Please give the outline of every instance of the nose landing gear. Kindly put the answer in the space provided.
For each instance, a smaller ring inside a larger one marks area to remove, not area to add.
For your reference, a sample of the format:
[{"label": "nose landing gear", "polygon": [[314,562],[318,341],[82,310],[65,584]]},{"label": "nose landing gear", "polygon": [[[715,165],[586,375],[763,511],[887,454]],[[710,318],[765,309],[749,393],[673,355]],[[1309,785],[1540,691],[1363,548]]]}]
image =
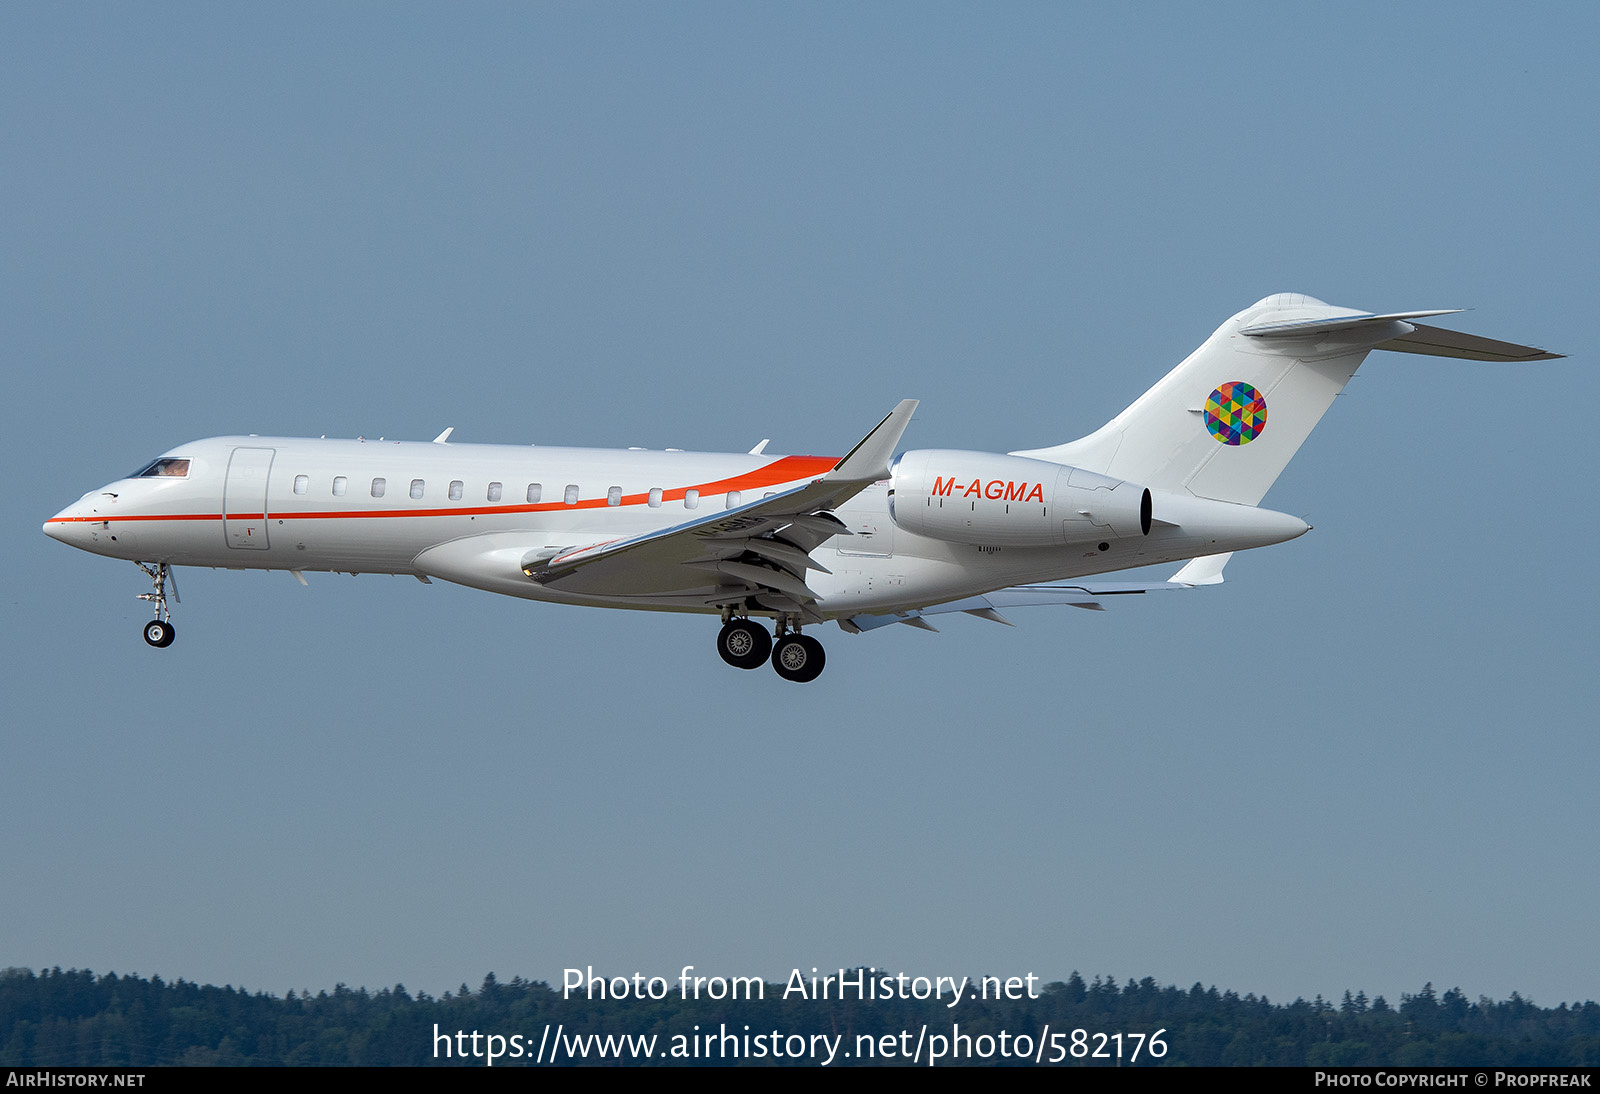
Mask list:
[{"label": "nose landing gear", "polygon": [[151,578],[154,588],[153,592],[137,594],[139,599],[154,603],[156,608],[156,618],[143,627],[143,639],[154,648],[165,648],[171,645],[175,638],[175,629],[170,620],[171,614],[168,606],[166,586],[171,581],[173,602],[180,602],[175,576],[167,563],[158,563],[153,566],[140,562],[135,564]]}]

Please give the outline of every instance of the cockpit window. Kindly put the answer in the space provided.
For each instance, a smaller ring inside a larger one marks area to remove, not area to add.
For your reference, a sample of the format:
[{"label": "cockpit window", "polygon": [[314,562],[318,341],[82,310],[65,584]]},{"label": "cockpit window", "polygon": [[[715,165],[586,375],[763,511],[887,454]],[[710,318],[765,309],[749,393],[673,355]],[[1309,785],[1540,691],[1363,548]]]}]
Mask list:
[{"label": "cockpit window", "polygon": [[162,477],[183,478],[188,476],[190,464],[190,460],[186,458],[163,458],[155,461],[139,472],[133,477]]}]

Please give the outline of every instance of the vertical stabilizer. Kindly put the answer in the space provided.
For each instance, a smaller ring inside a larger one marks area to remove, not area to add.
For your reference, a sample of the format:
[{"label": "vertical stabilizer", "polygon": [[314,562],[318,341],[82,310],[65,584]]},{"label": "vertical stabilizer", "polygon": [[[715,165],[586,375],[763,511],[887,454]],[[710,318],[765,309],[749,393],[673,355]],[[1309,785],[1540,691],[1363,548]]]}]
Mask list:
[{"label": "vertical stabilizer", "polygon": [[1089,436],[1059,446],[1011,453],[1076,466],[1160,491],[1185,492],[1204,498],[1256,506],[1372,349],[1379,348],[1485,360],[1545,360],[1559,355],[1442,330],[1407,321],[1443,314],[1440,310],[1379,314],[1337,307],[1300,294],[1276,294],[1229,318],[1205,343],[1118,416]]}]

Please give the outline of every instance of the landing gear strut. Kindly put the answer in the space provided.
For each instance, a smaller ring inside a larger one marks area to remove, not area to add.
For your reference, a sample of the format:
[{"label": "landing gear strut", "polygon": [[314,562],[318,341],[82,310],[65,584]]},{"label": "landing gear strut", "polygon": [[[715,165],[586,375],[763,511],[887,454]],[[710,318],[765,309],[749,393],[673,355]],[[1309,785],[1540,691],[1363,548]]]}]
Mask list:
[{"label": "landing gear strut", "polygon": [[135,563],[151,578],[154,588],[153,592],[139,594],[137,598],[156,604],[156,618],[145,625],[143,629],[144,640],[153,647],[164,648],[171,645],[175,638],[175,629],[170,620],[171,616],[167,601],[167,582],[171,580],[173,601],[180,601],[175,577],[166,563],[158,563],[153,566],[140,562]]}]

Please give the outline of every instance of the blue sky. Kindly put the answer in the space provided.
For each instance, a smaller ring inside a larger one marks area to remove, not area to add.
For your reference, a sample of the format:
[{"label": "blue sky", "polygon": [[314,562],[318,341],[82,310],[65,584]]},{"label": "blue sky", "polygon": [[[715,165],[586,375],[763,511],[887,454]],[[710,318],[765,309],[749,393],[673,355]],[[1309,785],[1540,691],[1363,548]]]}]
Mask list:
[{"label": "blue sky", "polygon": [[[919,974],[1153,977],[1288,997],[1440,987],[1554,1003],[1600,996],[1595,838],[1597,608],[1591,429],[1595,404],[1594,10],[1585,5],[1342,7],[1337,18],[1269,6],[649,5],[10,5],[0,8],[0,280],[9,512],[0,814],[0,965],[87,967],[285,991],[347,983],[441,991],[487,972],[559,980],[563,967],[752,975],[864,964]],[[185,571],[173,648],[146,649],[138,572],[47,540],[39,524],[78,496],[183,440],[235,432],[508,442],[840,453],[904,396],[923,400],[905,445],[1007,451],[1086,434],[1131,401],[1234,312],[1278,290],[1375,310],[1472,307],[1448,326],[1571,354],[1563,361],[1512,368],[1385,354],[1371,358],[1264,502],[1316,525],[1302,540],[1235,558],[1224,587],[1117,604],[1104,614],[1022,609],[1015,631],[960,617],[942,631],[825,632],[829,671],[804,689],[719,663],[709,620],[540,606],[411,579]]]}]

